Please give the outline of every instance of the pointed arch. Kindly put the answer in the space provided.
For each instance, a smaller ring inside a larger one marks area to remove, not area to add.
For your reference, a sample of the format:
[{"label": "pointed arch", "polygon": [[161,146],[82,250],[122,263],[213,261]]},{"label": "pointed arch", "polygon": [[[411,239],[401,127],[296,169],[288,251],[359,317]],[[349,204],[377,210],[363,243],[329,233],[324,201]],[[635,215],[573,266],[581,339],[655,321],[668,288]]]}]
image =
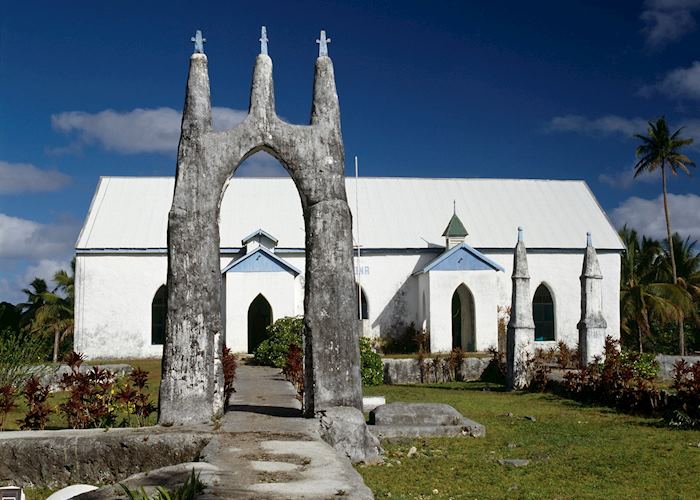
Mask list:
[{"label": "pointed arch", "polygon": [[548,285],[543,282],[537,288],[533,297],[532,307],[533,313],[533,318],[535,326],[535,341],[553,341],[556,339],[555,310],[555,306],[552,292]]},{"label": "pointed arch", "polygon": [[476,348],[475,313],[474,298],[472,292],[463,282],[456,289],[452,296],[451,306],[452,320],[452,348],[460,348],[466,351],[474,351]]},{"label": "pointed arch", "polygon": [[267,327],[273,323],[273,313],[271,305],[268,301],[262,294],[258,294],[251,303],[248,309],[248,352],[252,353],[267,337]]},{"label": "pointed arch", "polygon": [[356,299],[356,310],[360,320],[369,320],[369,309],[368,302],[364,287],[356,283],[356,288],[359,288],[360,294],[361,304],[358,304]]},{"label": "pointed arch", "polygon": [[167,289],[166,285],[161,285],[154,295],[151,306],[151,345],[163,345],[165,338],[165,329],[167,313]]}]

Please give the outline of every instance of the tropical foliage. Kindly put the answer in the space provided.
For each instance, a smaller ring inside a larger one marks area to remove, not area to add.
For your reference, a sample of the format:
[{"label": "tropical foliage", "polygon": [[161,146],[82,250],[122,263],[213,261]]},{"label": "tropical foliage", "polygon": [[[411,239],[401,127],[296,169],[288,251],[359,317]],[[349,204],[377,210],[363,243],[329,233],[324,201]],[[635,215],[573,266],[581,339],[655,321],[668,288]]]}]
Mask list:
[{"label": "tropical foliage", "polygon": [[[619,233],[625,247],[622,257],[621,269],[620,306],[622,331],[626,345],[631,348],[635,338],[636,347],[640,352],[644,352],[644,346],[653,341],[653,329],[670,325],[676,325],[687,318],[697,320],[700,272],[700,258],[694,251],[695,242],[687,240],[681,242],[677,234],[673,239],[682,273],[681,278],[674,283],[672,279],[670,253],[667,245],[645,237],[640,237],[635,230],[625,227]],[[667,346],[665,351],[676,350],[671,346]],[[688,332],[697,334],[697,327],[694,332]]]},{"label": "tropical foliage", "polygon": [[[662,182],[663,202],[667,234],[667,243],[673,240],[668,204],[667,181],[666,174],[668,168],[674,176],[680,172],[690,175],[689,167],[695,167],[694,163],[680,149],[693,143],[693,138],[681,138],[682,127],[671,134],[665,119],[663,115],[654,122],[648,122],[648,135],[636,134],[635,137],[642,141],[636,150],[637,162],[635,166],[635,178],[646,172],[660,171]],[[680,308],[677,322],[679,329],[679,350],[681,355],[685,354],[685,341],[683,312]],[[671,276],[671,283],[676,285],[678,280],[675,250],[675,245],[671,245],[668,252],[670,258]]]}]

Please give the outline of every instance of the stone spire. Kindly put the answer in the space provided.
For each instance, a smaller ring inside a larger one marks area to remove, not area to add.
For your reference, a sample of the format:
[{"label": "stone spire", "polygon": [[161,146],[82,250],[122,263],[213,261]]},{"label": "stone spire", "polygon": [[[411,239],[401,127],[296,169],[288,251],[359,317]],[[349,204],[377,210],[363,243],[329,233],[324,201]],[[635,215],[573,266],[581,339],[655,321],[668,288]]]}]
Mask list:
[{"label": "stone spire", "polygon": [[523,229],[518,227],[518,241],[515,248],[512,278],[512,294],[510,319],[507,330],[507,347],[506,351],[507,363],[507,385],[509,389],[522,389],[528,384],[527,357],[534,340],[534,325],[531,299],[530,294],[530,279],[528,270],[527,253],[523,235]]},{"label": "stone spire", "polygon": [[581,363],[585,365],[593,361],[594,357],[603,355],[607,324],[603,316],[602,283],[603,278],[595,249],[593,245],[590,231],[587,235],[587,245],[585,251],[580,279],[581,283],[581,319],[577,326],[579,331],[579,350]]}]

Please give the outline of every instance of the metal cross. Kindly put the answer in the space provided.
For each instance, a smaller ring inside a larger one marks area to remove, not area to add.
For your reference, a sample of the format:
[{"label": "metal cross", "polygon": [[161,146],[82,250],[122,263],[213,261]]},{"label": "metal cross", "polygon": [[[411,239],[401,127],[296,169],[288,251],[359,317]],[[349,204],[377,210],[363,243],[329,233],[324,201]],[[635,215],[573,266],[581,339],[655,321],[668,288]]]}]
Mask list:
[{"label": "metal cross", "polygon": [[323,56],[327,56],[328,54],[327,44],[331,42],[331,38],[326,38],[326,34],[325,30],[321,30],[320,35],[320,39],[317,39],[315,43],[319,44],[319,57]]},{"label": "metal cross", "polygon": [[195,36],[191,38],[191,42],[194,42],[194,53],[204,53],[204,44],[206,41],[206,39],[202,37],[202,33],[201,30],[196,30]]},{"label": "metal cross", "polygon": [[268,55],[268,46],[267,44],[268,40],[265,26],[262,26],[261,31],[261,37],[259,40],[261,44],[260,49],[260,53],[264,55]]}]

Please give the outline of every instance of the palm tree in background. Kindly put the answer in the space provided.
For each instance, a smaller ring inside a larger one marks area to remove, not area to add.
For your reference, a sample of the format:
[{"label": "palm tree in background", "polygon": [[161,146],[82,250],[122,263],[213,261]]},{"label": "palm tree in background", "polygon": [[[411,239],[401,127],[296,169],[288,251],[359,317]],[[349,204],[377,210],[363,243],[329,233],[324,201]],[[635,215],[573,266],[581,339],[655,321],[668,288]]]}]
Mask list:
[{"label": "palm tree in background", "polygon": [[50,291],[45,281],[39,278],[35,278],[28,289],[22,290],[27,296],[27,302],[19,305],[22,309],[25,320],[25,328],[34,333],[53,335],[53,353],[52,358],[54,362],[58,361],[58,354],[61,341],[67,336],[73,333],[74,325],[74,285],[75,259],[71,263],[71,275],[64,270],[57,271],[53,277],[56,287]]},{"label": "palm tree in background", "polygon": [[[637,162],[635,166],[635,178],[645,172],[661,171],[663,199],[672,273],[672,283],[677,285],[677,271],[672,240],[672,232],[668,206],[666,170],[670,169],[675,176],[680,171],[690,176],[690,167],[696,164],[680,151],[682,147],[692,144],[693,138],[680,138],[681,128],[670,134],[666,119],[662,116],[654,122],[648,122],[648,135],[636,134],[634,136],[643,142],[636,148]],[[683,318],[680,316],[679,329],[679,346],[681,355],[685,355],[685,347],[683,325]]]},{"label": "palm tree in background", "polygon": [[645,237],[640,239],[637,231],[625,227],[619,232],[625,246],[622,257],[620,297],[621,327],[626,334],[636,333],[640,352],[643,352],[643,340],[651,335],[651,320],[654,319],[662,323],[677,322],[682,315],[681,311],[692,307],[692,300],[687,292],[678,286],[664,281],[660,275],[660,270],[664,253],[660,244],[656,241]]}]

